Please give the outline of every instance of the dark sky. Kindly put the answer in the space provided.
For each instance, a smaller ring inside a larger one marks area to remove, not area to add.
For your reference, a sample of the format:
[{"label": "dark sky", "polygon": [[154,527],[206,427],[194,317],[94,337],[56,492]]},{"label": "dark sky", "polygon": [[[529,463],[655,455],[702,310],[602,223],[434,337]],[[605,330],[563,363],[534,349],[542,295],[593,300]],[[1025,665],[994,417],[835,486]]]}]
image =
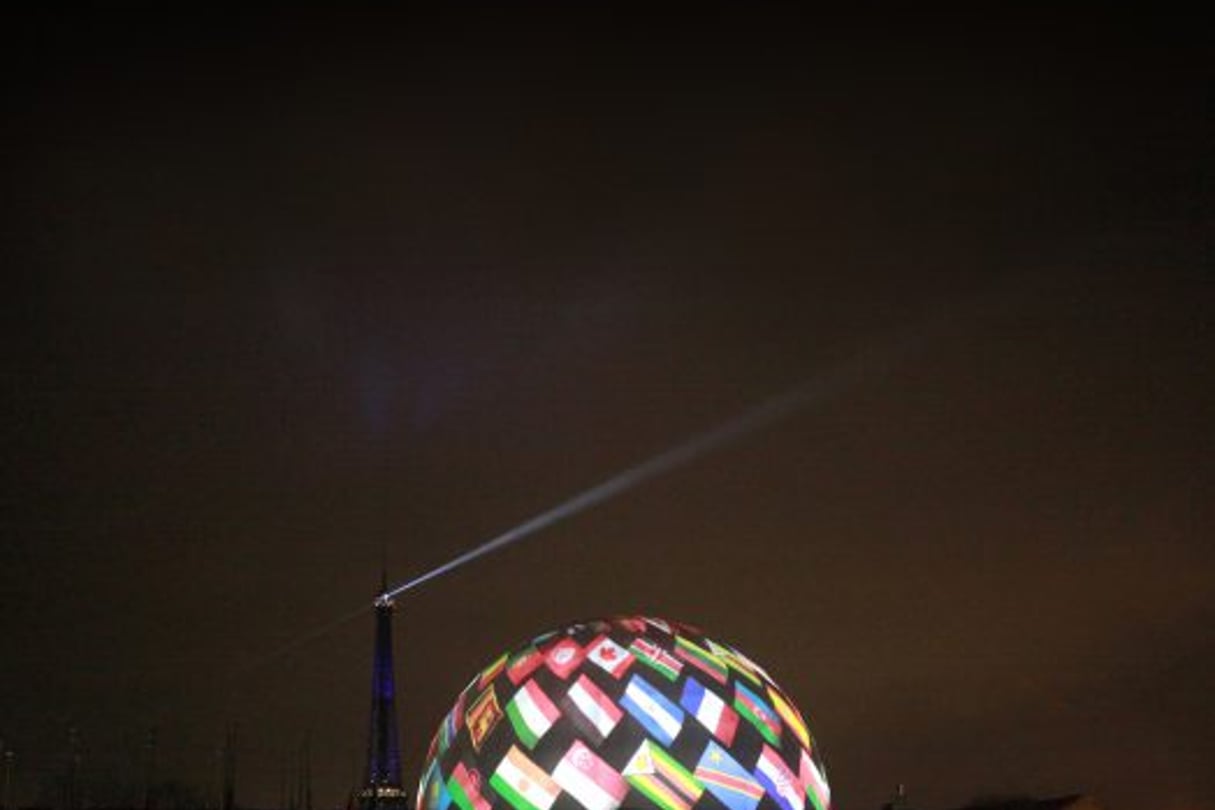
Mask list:
[{"label": "dark sky", "polygon": [[32,802],[61,766],[70,726],[78,729],[93,782],[134,780],[144,730],[158,727],[160,772],[206,788],[226,722],[240,723],[239,800],[260,807],[276,802],[283,756],[311,734],[318,803],[340,804],[364,753],[372,627],[368,614],[277,657],[266,654],[372,599],[385,547],[394,581],[414,576],[615,473],[790,388],[851,367],[847,382],[789,419],[402,598],[396,631],[407,782],[414,784],[430,733],[468,678],[503,650],[571,619],[639,611],[692,622],[760,660],[808,712],[842,808],[875,808],[901,780],[920,807],[950,807],[979,794],[1095,792],[1112,807],[1215,808],[1215,546],[1212,539],[1211,29],[1163,10],[1157,17],[805,17],[735,10],[664,18],[596,7],[580,13],[395,16],[50,14],[12,22],[4,37],[3,536],[0,552],[0,737],[17,752],[18,799]]}]

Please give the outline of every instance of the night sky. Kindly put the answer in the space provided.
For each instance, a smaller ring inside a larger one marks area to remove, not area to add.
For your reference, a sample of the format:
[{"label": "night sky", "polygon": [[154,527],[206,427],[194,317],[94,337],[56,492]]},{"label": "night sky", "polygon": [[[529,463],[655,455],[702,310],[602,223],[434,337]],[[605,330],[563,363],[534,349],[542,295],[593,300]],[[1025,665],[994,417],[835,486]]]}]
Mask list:
[{"label": "night sky", "polygon": [[916,806],[942,809],[984,794],[1092,792],[1113,808],[1215,808],[1215,546],[1212,542],[1212,57],[1209,29],[1183,16],[839,17],[729,11],[664,16],[595,6],[578,13],[377,15],[60,13],[9,21],[3,37],[3,536],[0,542],[0,738],[16,752],[17,800],[33,803],[61,770],[72,726],[94,787],[137,781],[145,731],[156,726],[158,773],[209,790],[225,725],[239,723],[238,802],[264,808],[278,801],[282,762],[310,738],[318,805],[340,805],[364,761],[372,634],[369,611],[279,655],[273,651],[371,602],[385,557],[394,583],[424,572],[595,483],[799,385],[825,380],[823,396],[782,421],[400,598],[395,631],[406,784],[414,785],[431,732],[470,677],[501,652],[570,619],[640,612],[694,623],[760,661],[808,713],[841,808],[874,808],[904,781]]}]

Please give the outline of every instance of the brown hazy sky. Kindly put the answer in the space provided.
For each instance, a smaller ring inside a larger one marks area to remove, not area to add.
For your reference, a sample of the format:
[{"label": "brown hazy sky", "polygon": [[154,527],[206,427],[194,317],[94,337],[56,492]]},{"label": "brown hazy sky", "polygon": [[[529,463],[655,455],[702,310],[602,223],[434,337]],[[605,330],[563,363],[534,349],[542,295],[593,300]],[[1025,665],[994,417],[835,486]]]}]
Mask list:
[{"label": "brown hazy sky", "polygon": [[79,729],[93,783],[132,781],[145,729],[158,727],[160,772],[206,788],[225,723],[240,723],[239,801],[264,808],[277,801],[281,762],[311,734],[318,803],[339,804],[363,763],[371,639],[369,615],[268,660],[265,654],[371,600],[385,547],[394,581],[420,573],[605,478],[790,388],[860,361],[860,373],[793,417],[402,598],[396,631],[407,782],[413,783],[432,730],[470,676],[502,650],[572,618],[639,611],[692,622],[760,660],[809,713],[842,808],[873,808],[903,781],[919,807],[952,807],[978,794],[1094,792],[1113,808],[1214,808],[1215,550],[1212,545],[1210,36],[1183,16],[811,18],[738,10],[663,17],[598,8],[573,15],[512,12],[419,16],[49,14],[5,25],[3,539],[0,548],[0,737],[17,752],[18,799],[31,803],[60,767],[70,726]]}]

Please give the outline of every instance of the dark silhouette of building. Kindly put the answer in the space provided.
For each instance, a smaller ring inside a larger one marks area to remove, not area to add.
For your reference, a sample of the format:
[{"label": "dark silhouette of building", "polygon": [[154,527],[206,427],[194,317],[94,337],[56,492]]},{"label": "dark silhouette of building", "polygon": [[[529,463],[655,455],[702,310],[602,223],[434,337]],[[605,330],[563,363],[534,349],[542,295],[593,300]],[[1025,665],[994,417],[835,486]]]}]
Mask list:
[{"label": "dark silhouette of building", "polygon": [[380,595],[375,602],[375,642],[372,675],[372,692],[366,773],[363,786],[358,795],[360,810],[406,810],[409,801],[402,785],[401,762],[396,714],[391,622],[393,602],[382,594],[387,593],[387,578],[383,577]]}]

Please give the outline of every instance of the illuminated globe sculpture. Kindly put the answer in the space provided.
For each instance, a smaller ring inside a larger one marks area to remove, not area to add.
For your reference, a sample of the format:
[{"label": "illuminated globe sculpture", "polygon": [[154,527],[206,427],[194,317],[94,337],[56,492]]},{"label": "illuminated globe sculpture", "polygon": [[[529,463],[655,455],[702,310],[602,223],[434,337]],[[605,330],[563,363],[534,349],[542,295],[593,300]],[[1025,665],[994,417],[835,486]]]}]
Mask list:
[{"label": "illuminated globe sculpture", "polygon": [[797,707],[760,667],[731,646],[713,641],[690,627],[654,618],[632,617],[579,623],[546,634],[490,663],[463,691],[432,740],[418,792],[418,810],[613,810],[625,808],[760,810],[830,810],[830,794],[819,752]]}]

